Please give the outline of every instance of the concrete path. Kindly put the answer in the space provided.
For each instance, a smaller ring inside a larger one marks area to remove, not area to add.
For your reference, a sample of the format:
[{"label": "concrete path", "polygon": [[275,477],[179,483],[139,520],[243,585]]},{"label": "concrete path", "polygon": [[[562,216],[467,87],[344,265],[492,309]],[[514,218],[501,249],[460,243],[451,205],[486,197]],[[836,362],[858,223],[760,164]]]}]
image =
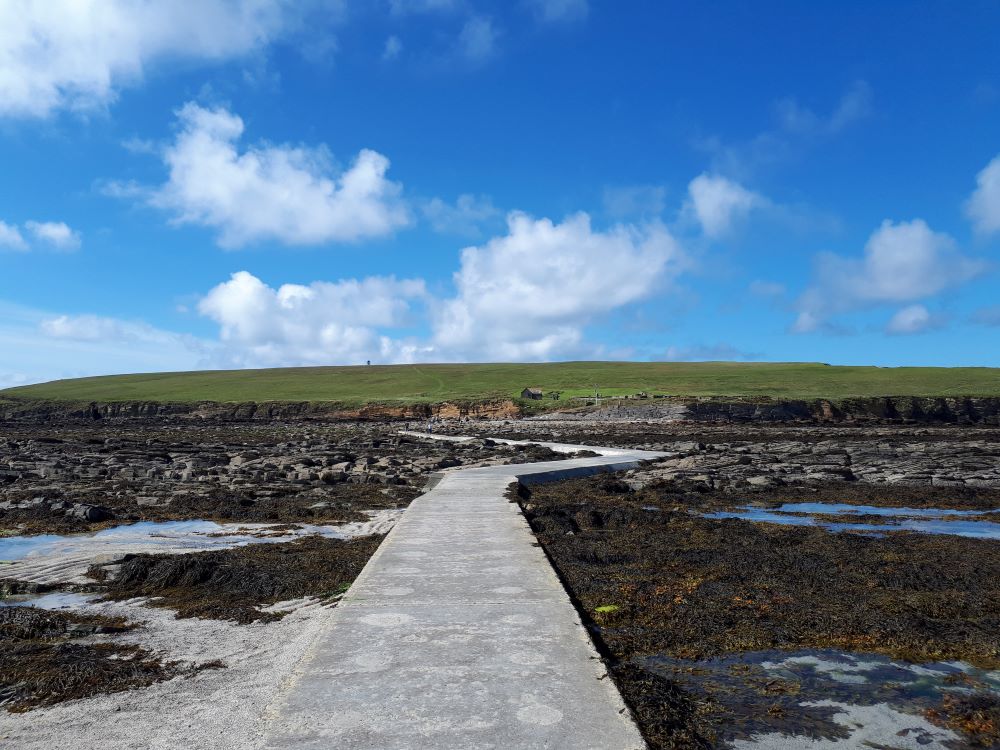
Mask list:
[{"label": "concrete path", "polygon": [[576,750],[637,750],[645,746],[564,590],[519,509],[504,496],[508,486],[518,479],[530,483],[628,468],[662,453],[547,444],[557,451],[570,452],[586,448],[601,453],[601,457],[448,471],[432,491],[416,499],[356,580],[270,710],[267,748],[320,748],[384,750],[434,748],[462,750],[560,748]]}]

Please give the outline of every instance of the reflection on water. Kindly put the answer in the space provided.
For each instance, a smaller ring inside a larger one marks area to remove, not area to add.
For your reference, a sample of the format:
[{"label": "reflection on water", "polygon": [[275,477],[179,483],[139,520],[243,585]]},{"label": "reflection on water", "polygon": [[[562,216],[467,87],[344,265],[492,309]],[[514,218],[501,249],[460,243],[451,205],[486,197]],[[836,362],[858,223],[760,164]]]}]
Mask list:
[{"label": "reflection on water", "polygon": [[68,592],[52,592],[40,594],[22,594],[12,595],[5,598],[0,598],[0,607],[23,606],[30,606],[48,610],[71,609],[76,608],[89,602],[96,595],[90,594],[83,594]]},{"label": "reflection on water", "polygon": [[1000,694],[1000,672],[979,670],[961,662],[909,664],[878,655],[824,650],[794,651],[763,651],[696,661],[657,656],[646,659],[644,667],[674,681],[713,707],[713,725],[718,738],[731,747],[806,748],[838,747],[959,748],[970,746],[951,730],[930,723],[924,712],[940,708],[945,696],[978,693]]},{"label": "reflection on water", "polygon": [[15,561],[37,556],[101,553],[126,548],[131,552],[156,552],[166,550],[177,552],[225,548],[260,542],[286,542],[298,537],[317,534],[334,538],[346,538],[354,535],[352,525],[337,526],[297,524],[293,527],[268,524],[221,524],[209,521],[142,522],[114,527],[89,534],[19,536],[0,538],[0,560]]},{"label": "reflection on water", "polygon": [[778,510],[785,513],[825,513],[851,515],[872,515],[890,517],[938,518],[952,516],[958,517],[982,515],[988,513],[1000,514],[1000,511],[960,510],[931,508],[887,507],[864,505],[856,505],[839,503],[802,502],[782,504]]},{"label": "reflection on water", "polygon": [[[705,513],[705,517],[718,519],[731,518],[788,525],[816,526],[832,531],[849,531],[867,533],[878,533],[901,530],[932,534],[948,534],[974,538],[991,539],[1000,539],[1000,523],[986,520],[975,520],[963,517],[985,515],[982,511],[938,509],[890,508],[874,506],[821,503],[787,503],[777,508],[767,509],[745,504],[736,510]],[[888,522],[878,523],[855,522],[848,520],[852,516],[866,516],[884,517]],[[844,516],[846,521],[840,522],[814,517],[818,514]]]}]

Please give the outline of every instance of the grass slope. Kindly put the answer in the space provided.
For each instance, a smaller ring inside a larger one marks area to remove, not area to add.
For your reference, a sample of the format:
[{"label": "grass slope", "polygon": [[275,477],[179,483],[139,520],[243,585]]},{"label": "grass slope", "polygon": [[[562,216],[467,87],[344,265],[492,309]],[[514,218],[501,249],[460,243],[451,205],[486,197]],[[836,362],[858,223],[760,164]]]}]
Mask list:
[{"label": "grass slope", "polygon": [[539,386],[547,392],[561,390],[563,399],[573,396],[593,396],[595,383],[603,396],[618,396],[644,391],[650,394],[834,399],[859,396],[1000,396],[1000,368],[890,368],[835,366],[811,363],[740,363],[718,362],[688,363],[566,362],[534,364],[453,364],[295,368],[118,375],[57,381],[2,390],[0,396],[8,399],[111,402],[133,400],[188,402],[293,401],[337,402],[342,404],[439,402],[517,396],[525,386]]}]

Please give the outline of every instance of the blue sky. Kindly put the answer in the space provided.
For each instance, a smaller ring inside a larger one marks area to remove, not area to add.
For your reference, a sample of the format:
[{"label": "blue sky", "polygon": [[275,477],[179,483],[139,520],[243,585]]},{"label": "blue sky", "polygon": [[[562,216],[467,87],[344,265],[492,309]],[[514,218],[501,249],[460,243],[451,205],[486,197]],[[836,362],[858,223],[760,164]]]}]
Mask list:
[{"label": "blue sky", "polygon": [[593,359],[822,361],[839,364],[1000,366],[1000,62],[996,52],[1000,7],[995,3],[611,2],[603,0],[305,0],[171,0],[7,0],[0,13],[0,386],[88,374],[182,369],[385,362]]}]

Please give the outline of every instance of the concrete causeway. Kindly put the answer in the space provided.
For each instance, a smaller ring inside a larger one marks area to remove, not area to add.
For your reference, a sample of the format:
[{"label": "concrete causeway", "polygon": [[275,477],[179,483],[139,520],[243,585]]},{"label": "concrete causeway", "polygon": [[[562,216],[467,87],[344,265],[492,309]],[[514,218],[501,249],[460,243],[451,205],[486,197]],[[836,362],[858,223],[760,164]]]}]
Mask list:
[{"label": "concrete causeway", "polygon": [[602,455],[541,463],[456,470],[445,473],[433,490],[414,500],[338,606],[269,711],[267,748],[322,748],[384,750],[433,748],[462,750],[560,748],[579,750],[637,750],[646,747],[567,595],[519,509],[504,496],[513,481],[532,483],[623,469],[662,455],[650,452],[543,443],[562,453],[590,449]]}]

